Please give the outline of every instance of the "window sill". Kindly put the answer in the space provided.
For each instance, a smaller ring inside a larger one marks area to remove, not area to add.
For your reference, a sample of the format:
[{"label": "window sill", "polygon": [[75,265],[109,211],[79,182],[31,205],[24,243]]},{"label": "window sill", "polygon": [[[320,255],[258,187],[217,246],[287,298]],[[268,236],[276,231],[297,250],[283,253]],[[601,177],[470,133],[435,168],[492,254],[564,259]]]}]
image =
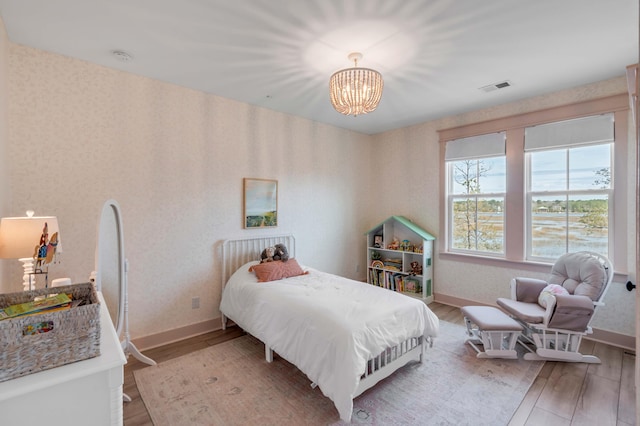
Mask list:
[{"label": "window sill", "polygon": [[[535,262],[522,260],[523,261],[510,260],[502,258],[459,253],[445,252],[440,252],[438,258],[442,260],[460,262],[501,268],[518,269],[532,272],[543,273],[549,273],[552,267],[552,263]],[[614,282],[625,283],[628,279],[628,273],[614,272]]]},{"label": "window sill", "polygon": [[445,252],[439,252],[439,259],[444,260],[453,261],[490,266],[515,269],[522,269],[534,272],[548,272],[553,264],[549,263],[510,260],[504,258],[461,253]]}]

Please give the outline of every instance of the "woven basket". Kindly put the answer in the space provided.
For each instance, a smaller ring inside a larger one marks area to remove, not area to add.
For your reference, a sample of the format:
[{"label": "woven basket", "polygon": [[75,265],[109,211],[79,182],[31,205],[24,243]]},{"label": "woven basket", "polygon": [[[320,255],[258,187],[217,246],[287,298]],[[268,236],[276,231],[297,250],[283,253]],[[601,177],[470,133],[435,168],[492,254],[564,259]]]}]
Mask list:
[{"label": "woven basket", "polygon": [[[0,321],[0,382],[82,360],[100,355],[100,324],[99,313],[100,307],[97,295],[92,283],[85,283],[16,293],[0,294],[0,308],[31,301],[37,296],[53,294],[64,292],[73,294],[73,299],[85,299],[91,303],[66,310],[9,319]],[[42,323],[47,323],[49,331],[38,334],[28,334],[25,330]]]}]

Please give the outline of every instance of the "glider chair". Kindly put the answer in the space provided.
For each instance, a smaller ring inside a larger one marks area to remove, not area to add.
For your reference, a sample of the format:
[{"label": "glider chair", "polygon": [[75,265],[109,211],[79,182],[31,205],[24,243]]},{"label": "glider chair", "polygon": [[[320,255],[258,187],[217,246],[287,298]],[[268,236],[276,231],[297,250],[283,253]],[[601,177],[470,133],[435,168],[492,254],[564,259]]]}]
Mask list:
[{"label": "glider chair", "polygon": [[[529,360],[547,360],[594,363],[600,363],[600,359],[592,355],[584,355],[579,352],[580,343],[584,336],[593,333],[589,324],[597,307],[604,305],[602,301],[607,289],[613,278],[613,268],[611,262],[605,257],[596,253],[583,251],[562,255],[554,264],[548,281],[529,278],[515,278],[511,280],[511,298],[497,298],[498,305],[524,327],[519,341],[530,351],[523,358]],[[531,344],[535,347],[535,351],[531,348]]]}]

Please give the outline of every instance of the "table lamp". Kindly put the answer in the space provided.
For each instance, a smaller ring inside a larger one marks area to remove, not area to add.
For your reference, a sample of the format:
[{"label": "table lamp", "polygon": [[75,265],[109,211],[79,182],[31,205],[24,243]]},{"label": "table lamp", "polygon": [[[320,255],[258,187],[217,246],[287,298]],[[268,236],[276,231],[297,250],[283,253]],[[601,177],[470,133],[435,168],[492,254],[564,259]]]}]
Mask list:
[{"label": "table lamp", "polygon": [[53,216],[33,217],[34,211],[27,211],[27,217],[9,217],[0,219],[0,258],[17,259],[23,263],[24,272],[23,279],[23,286],[25,291],[30,290],[32,285],[35,289],[35,274],[47,272],[49,264],[54,261],[56,252],[61,252],[59,229],[57,218]]}]

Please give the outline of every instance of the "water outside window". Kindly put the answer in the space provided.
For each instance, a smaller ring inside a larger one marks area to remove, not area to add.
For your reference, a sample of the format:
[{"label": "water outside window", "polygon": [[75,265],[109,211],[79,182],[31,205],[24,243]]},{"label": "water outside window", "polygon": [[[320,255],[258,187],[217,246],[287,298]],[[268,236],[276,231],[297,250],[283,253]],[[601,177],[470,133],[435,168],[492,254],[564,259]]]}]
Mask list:
[{"label": "water outside window", "polygon": [[605,144],[565,149],[557,149],[530,153],[530,226],[529,230],[531,257],[554,259],[562,254],[582,250],[594,251],[608,256],[609,222],[609,198],[612,187],[611,174],[611,144]]}]

